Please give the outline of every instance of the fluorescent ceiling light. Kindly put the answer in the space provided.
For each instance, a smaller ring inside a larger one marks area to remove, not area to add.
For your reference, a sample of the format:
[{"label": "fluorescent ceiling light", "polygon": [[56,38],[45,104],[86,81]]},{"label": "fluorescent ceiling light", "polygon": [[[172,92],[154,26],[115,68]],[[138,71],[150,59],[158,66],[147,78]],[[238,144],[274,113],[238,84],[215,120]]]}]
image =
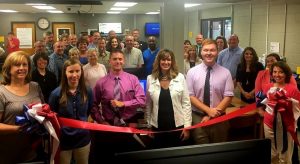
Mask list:
[{"label": "fluorescent ceiling light", "polygon": [[127,8],[118,8],[114,7],[109,10],[118,11],[123,11],[129,9]]},{"label": "fluorescent ceiling light", "polygon": [[131,7],[137,4],[138,3],[132,2],[117,2],[112,6],[121,7]]},{"label": "fluorescent ceiling light", "polygon": [[149,12],[145,14],[151,14],[151,15],[155,14],[159,14],[161,12]]},{"label": "fluorescent ceiling light", "polygon": [[119,14],[121,12],[117,11],[108,11],[107,14]]},{"label": "fluorescent ceiling light", "polygon": [[19,11],[11,10],[0,10],[0,12],[12,13],[17,12]]},{"label": "fluorescent ceiling light", "polygon": [[37,6],[45,6],[47,4],[37,3],[27,3],[24,5]]},{"label": "fluorescent ceiling light", "polygon": [[57,9],[51,6],[31,6],[38,9],[48,10]]},{"label": "fluorescent ceiling light", "polygon": [[65,13],[63,11],[57,10],[49,10],[46,12],[53,13]]},{"label": "fluorescent ceiling light", "polygon": [[187,8],[201,5],[202,4],[184,4],[184,7]]}]

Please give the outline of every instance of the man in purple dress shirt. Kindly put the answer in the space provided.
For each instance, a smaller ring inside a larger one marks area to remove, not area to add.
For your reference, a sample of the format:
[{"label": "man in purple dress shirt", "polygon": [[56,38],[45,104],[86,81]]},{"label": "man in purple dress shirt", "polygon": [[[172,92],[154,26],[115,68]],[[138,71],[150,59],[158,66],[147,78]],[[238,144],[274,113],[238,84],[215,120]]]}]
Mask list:
[{"label": "man in purple dress shirt", "polygon": [[[233,91],[234,87],[233,82],[229,70],[221,66],[216,63],[217,53],[217,45],[215,41],[208,39],[202,42],[202,47],[201,54],[203,62],[189,70],[187,74],[187,83],[193,112],[192,115],[192,124],[194,125],[200,123],[205,122],[209,120],[220,116],[224,114],[226,108],[231,102],[233,95],[234,97]],[[217,142],[223,142],[227,140],[228,128],[229,128],[228,121],[220,123],[205,127],[194,129],[192,133],[192,136],[196,144],[212,143]],[[210,66],[209,99],[209,105],[204,104],[204,90],[206,75]]]},{"label": "man in purple dress shirt", "polygon": [[[127,73],[123,71],[123,66],[125,62],[124,59],[124,55],[122,51],[114,51],[111,52],[109,61],[111,69],[110,68],[110,73],[105,76],[99,80],[97,82],[94,89],[94,102],[92,112],[92,118],[98,123],[104,124],[113,125],[115,114],[114,108],[118,108],[118,113],[119,111],[120,116],[125,122],[130,120],[136,113],[137,108],[144,107],[145,105],[145,95],[142,87],[141,86],[137,77],[131,74]],[[115,77],[119,77],[119,82],[121,90],[120,100],[115,100],[114,97]]]},{"label": "man in purple dress shirt", "polygon": [[[94,93],[94,100],[93,107],[91,113],[92,118],[98,123],[103,124],[118,126],[127,126],[131,121],[135,121],[132,118],[135,116],[137,109],[145,106],[145,101],[146,99],[143,88],[141,86],[138,79],[135,75],[130,74],[123,71],[123,67],[125,63],[124,54],[121,50],[117,50],[111,52],[109,60],[110,70],[108,74],[99,80],[97,82],[93,91]],[[95,156],[91,158],[98,163],[100,159],[107,158],[107,160],[113,160],[113,153],[134,150],[141,148],[139,144],[133,138],[132,134],[123,133],[99,132],[94,134],[94,145],[91,153]],[[114,91],[115,85],[115,79],[117,76],[119,78],[120,92],[120,99],[115,99]],[[123,120],[118,122],[115,121],[116,119]],[[124,120],[125,124],[121,124]]]}]

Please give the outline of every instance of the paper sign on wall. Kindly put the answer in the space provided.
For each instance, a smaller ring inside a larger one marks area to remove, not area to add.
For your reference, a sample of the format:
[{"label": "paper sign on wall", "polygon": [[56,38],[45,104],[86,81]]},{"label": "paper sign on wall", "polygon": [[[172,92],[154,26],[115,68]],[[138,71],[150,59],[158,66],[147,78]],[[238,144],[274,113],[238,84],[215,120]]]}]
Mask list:
[{"label": "paper sign on wall", "polygon": [[20,48],[32,48],[32,28],[16,28],[16,35],[20,42]]},{"label": "paper sign on wall", "polygon": [[300,67],[297,67],[297,71],[296,69],[297,74],[300,74]]},{"label": "paper sign on wall", "polygon": [[4,36],[0,36],[0,42],[4,42],[5,41],[5,37]]},{"label": "paper sign on wall", "polygon": [[190,39],[191,38],[193,37],[193,32],[189,32],[188,34]]},{"label": "paper sign on wall", "polygon": [[278,46],[280,46],[279,42],[270,42],[270,52],[277,53],[281,52],[280,51],[280,47]]}]

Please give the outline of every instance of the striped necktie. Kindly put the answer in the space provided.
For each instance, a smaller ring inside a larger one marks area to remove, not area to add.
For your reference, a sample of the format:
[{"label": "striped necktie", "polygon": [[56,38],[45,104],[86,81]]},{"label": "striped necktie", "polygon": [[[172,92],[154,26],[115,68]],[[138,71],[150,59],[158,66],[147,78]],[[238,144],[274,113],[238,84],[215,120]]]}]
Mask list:
[{"label": "striped necktie", "polygon": [[120,78],[119,77],[115,77],[114,80],[115,80],[114,93],[114,99],[119,100],[121,99],[120,85],[119,82]]}]

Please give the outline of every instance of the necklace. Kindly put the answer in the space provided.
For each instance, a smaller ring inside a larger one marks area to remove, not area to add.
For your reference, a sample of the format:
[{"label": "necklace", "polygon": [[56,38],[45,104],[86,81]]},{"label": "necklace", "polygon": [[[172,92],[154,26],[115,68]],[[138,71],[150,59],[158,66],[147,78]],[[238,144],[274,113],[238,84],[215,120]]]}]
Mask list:
[{"label": "necklace", "polygon": [[168,76],[161,76],[160,80],[163,81],[165,81],[169,79]]}]

